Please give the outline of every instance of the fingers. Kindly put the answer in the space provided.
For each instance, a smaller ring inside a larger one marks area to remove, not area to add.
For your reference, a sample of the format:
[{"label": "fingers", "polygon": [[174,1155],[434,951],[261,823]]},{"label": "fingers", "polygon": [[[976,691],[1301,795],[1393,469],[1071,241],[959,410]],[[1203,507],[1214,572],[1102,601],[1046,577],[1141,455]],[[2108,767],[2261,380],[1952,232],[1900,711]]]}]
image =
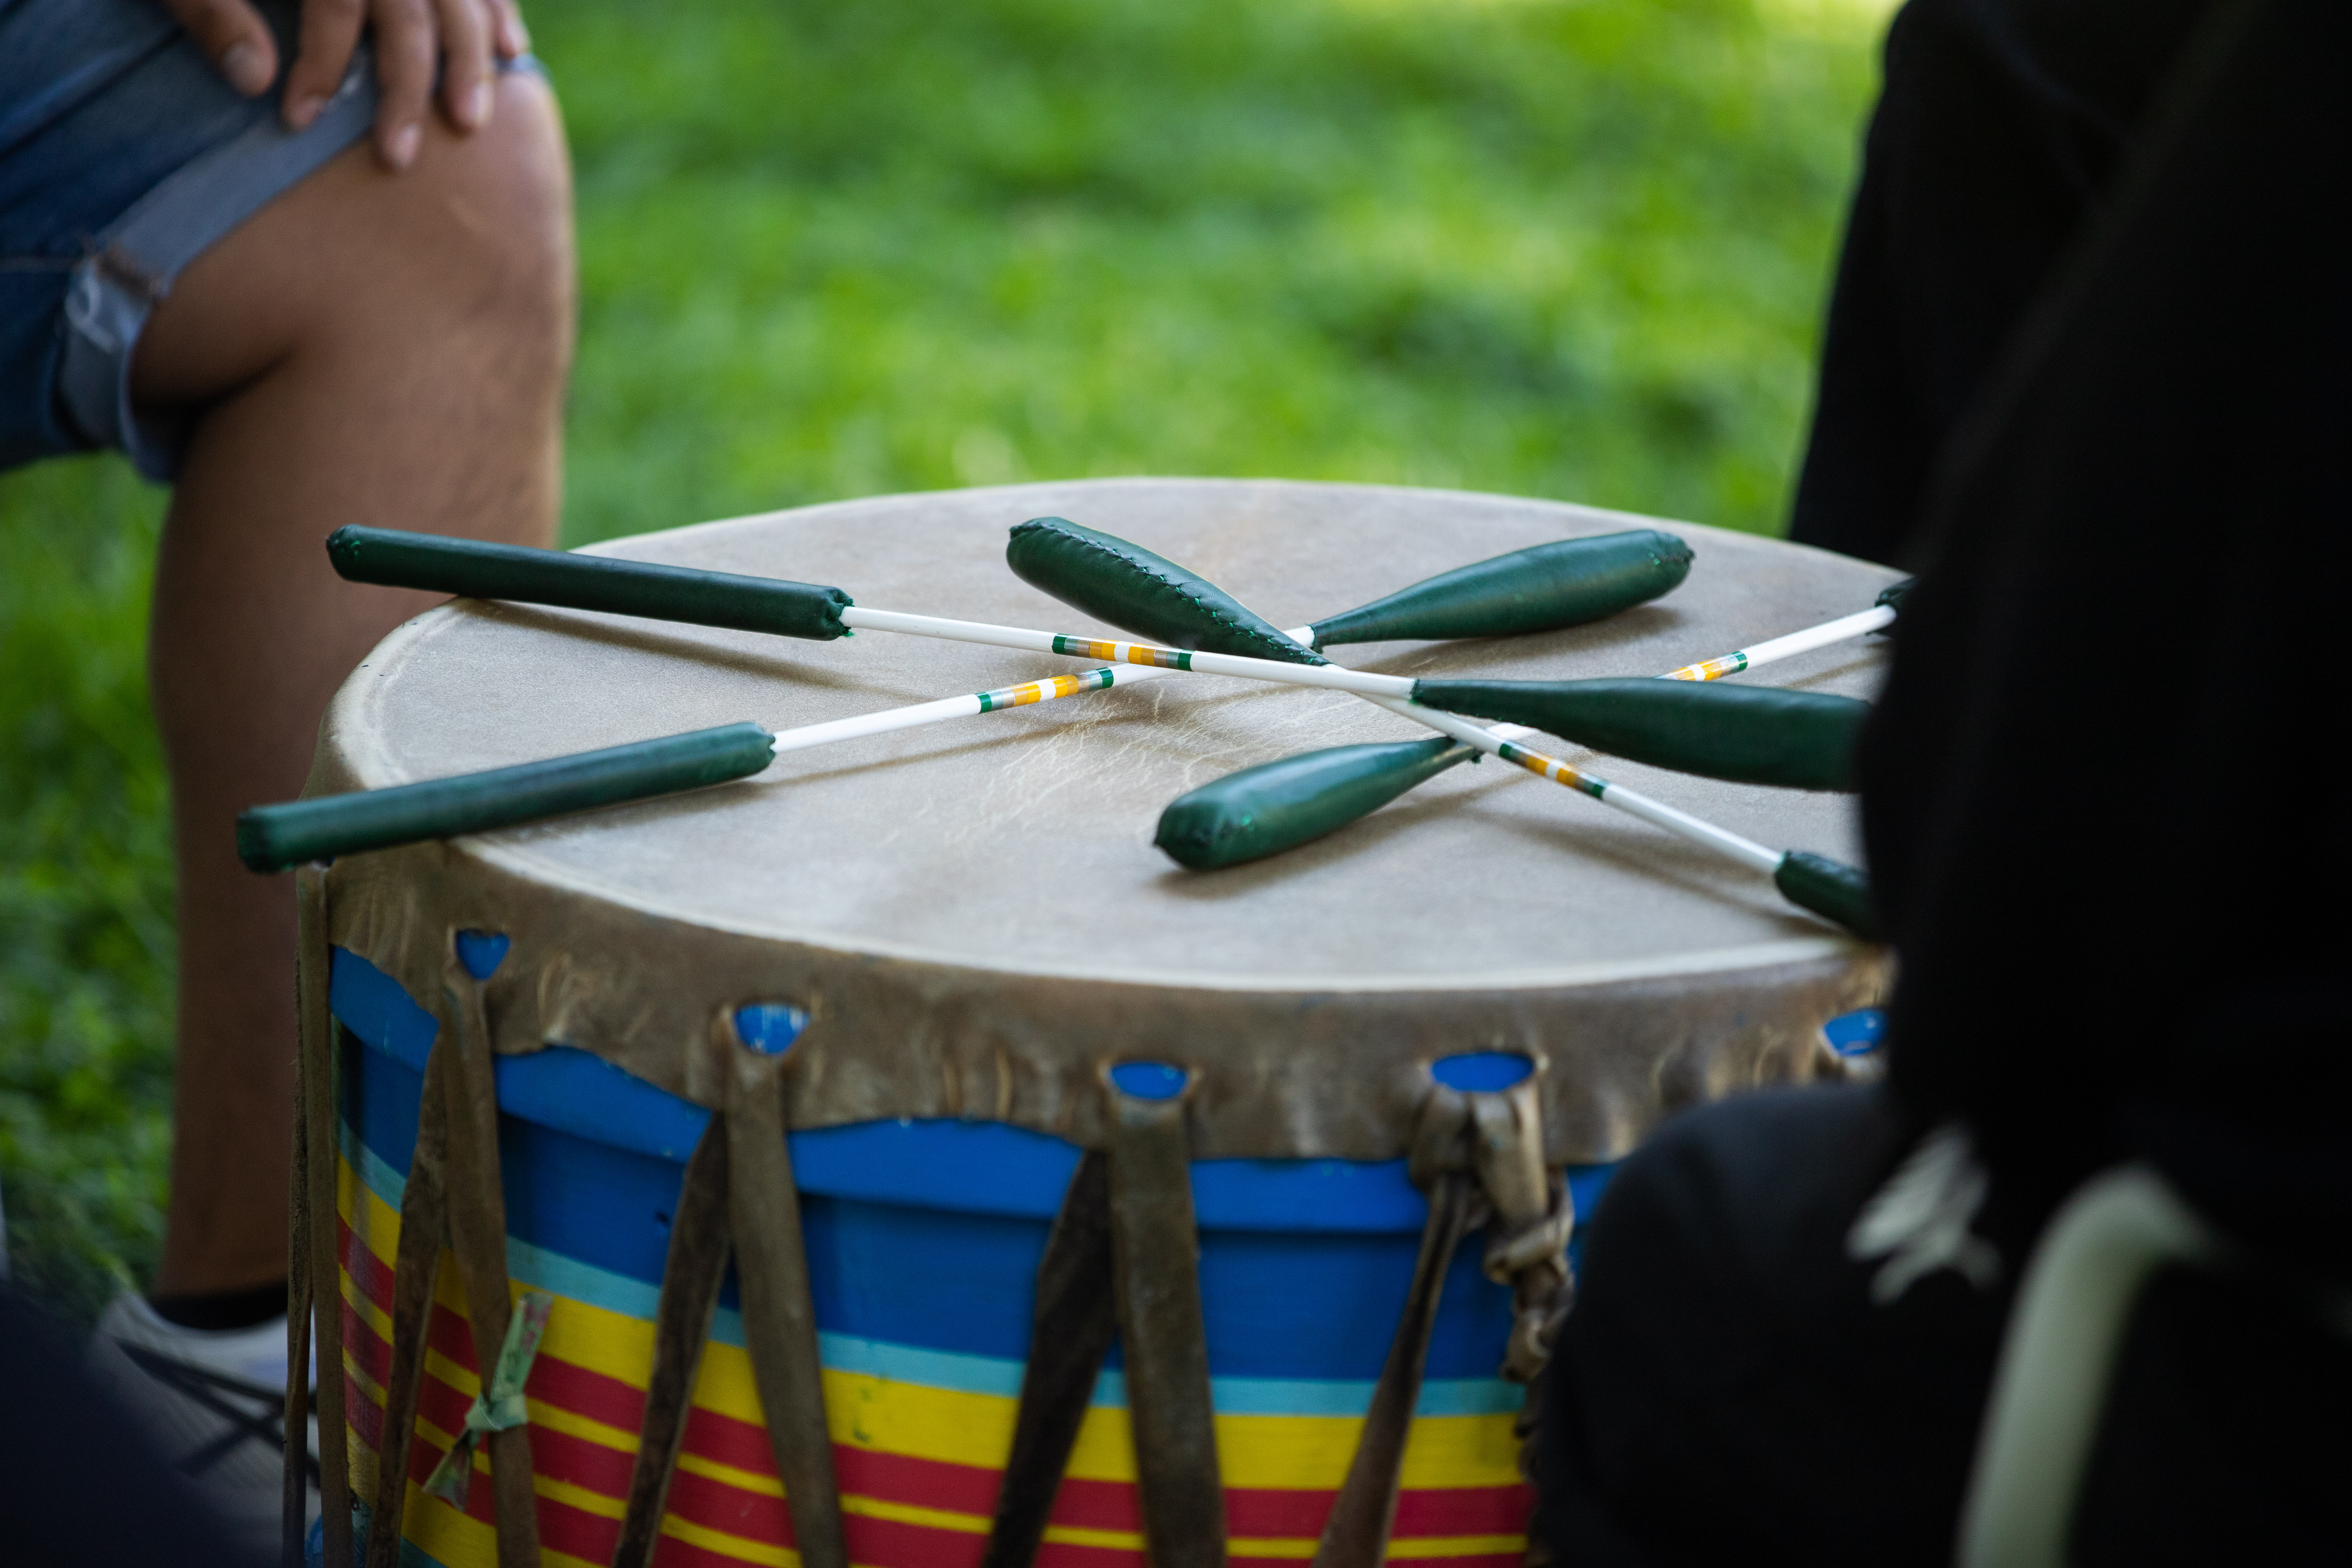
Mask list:
[{"label": "fingers", "polygon": [[436,0],[443,59],[442,103],[450,121],[461,132],[474,131],[488,121],[492,103],[492,16],[484,0]]},{"label": "fingers", "polygon": [[248,98],[265,92],[277,74],[277,47],[267,26],[247,0],[165,0],[163,4],[234,89]]},{"label": "fingers", "polygon": [[425,118],[429,111],[436,59],[436,17],[428,0],[373,0],[374,41],[380,99],[374,133],[379,157],[390,169],[404,170],[413,163],[421,143]]},{"label": "fingers", "polygon": [[288,77],[283,109],[285,122],[298,131],[311,123],[341,84],[366,19],[365,0],[302,0],[297,57]]},{"label": "fingers", "polygon": [[492,0],[498,48],[501,59],[512,59],[528,53],[530,46],[530,36],[515,0]]},{"label": "fingers", "polygon": [[[438,69],[443,109],[457,130],[471,132],[488,121],[494,103],[494,57],[509,58],[527,51],[530,40],[513,0],[303,0],[299,55],[288,79],[284,116],[298,130],[311,123],[341,83],[364,26],[373,21],[380,95],[373,137],[380,159],[393,170],[406,169],[417,155]],[[247,0],[164,0],[191,15],[234,8],[250,16]],[[266,47],[268,35],[255,16],[252,23]]]}]

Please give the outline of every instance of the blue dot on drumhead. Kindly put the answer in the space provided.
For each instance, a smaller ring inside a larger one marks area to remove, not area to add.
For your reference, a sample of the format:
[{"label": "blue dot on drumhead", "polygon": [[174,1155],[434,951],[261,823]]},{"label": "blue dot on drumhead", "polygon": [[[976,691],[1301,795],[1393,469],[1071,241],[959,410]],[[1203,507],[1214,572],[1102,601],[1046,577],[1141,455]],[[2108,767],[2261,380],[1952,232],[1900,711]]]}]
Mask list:
[{"label": "blue dot on drumhead", "polygon": [[1886,1014],[1883,1009],[1870,1008],[1848,1013],[1828,1020],[1822,1027],[1832,1048],[1842,1057],[1852,1058],[1868,1055],[1875,1051],[1882,1043],[1886,1025]]},{"label": "blue dot on drumhead", "polygon": [[738,1037],[750,1050],[761,1055],[777,1056],[787,1051],[808,1025],[808,1015],[804,1010],[786,1004],[754,1004],[739,1008],[734,1016]]},{"label": "blue dot on drumhead", "polygon": [[1113,1066],[1109,1071],[1110,1079],[1118,1091],[1136,1099],[1157,1101],[1173,1099],[1183,1091],[1188,1075],[1182,1068],[1157,1062],[1129,1062]]},{"label": "blue dot on drumhead", "polygon": [[1517,1083],[1534,1071],[1534,1061],[1524,1054],[1503,1052],[1469,1052],[1439,1059],[1430,1064],[1431,1076],[1440,1084],[1464,1093],[1498,1090]]},{"label": "blue dot on drumhead", "polygon": [[456,934],[455,946],[459,962],[475,980],[487,980],[498,969],[509,950],[510,939],[504,934],[463,929]]}]

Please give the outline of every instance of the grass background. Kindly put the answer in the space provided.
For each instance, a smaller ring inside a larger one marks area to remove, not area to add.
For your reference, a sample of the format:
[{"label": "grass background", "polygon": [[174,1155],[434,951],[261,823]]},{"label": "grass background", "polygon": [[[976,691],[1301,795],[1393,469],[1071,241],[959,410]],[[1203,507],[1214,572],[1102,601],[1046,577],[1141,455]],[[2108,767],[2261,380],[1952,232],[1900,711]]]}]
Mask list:
[{"label": "grass background", "polygon": [[[1256,0],[698,1],[693,7],[568,0],[533,12],[537,47],[562,93],[576,159],[583,294],[563,531],[571,542],[837,497],[1039,477],[1131,473],[1272,475],[1438,485],[1556,497],[1763,531],[1779,527],[1807,404],[1817,321],[1888,0]],[[0,1173],[18,1277],[79,1319],[152,1265],[164,1192],[173,947],[165,792],[145,691],[142,637],[163,497],[104,458],[0,475]]]}]

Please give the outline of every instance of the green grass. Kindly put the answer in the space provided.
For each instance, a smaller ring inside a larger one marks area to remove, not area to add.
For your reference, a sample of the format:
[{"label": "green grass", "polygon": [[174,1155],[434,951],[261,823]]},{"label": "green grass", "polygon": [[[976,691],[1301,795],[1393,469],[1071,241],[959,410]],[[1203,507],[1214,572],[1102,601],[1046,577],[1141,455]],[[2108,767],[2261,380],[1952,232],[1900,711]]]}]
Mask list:
[{"label": "green grass", "polygon": [[[569,0],[531,18],[565,102],[578,167],[583,301],[564,533],[572,542],[835,497],[1036,477],[1148,472],[1344,478],[1547,495],[1760,531],[1778,527],[1809,391],[1811,353],[1885,0],[971,0],[957,5],[706,0],[689,8]],[[160,500],[108,458],[0,476],[0,1173],[19,1272],[79,1315],[151,1263],[163,1188],[172,949],[164,789],[144,691],[141,636]]]}]

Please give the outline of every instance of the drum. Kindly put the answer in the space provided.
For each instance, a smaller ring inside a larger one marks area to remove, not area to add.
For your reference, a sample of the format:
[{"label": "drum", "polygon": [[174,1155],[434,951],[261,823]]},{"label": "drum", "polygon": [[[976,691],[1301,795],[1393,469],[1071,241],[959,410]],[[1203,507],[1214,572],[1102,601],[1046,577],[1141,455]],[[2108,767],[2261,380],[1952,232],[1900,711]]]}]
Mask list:
[{"label": "drum", "polygon": [[[341,1313],[321,1313],[322,1409],[331,1523],[346,1479],[363,1506],[370,1562],[919,1564],[1517,1562],[1529,1513],[1513,1423],[1565,1287],[1559,1250],[1615,1161],[1674,1107],[1754,1086],[1835,1074],[1889,978],[1885,956],[1781,901],[1769,882],[1513,768],[1463,765],[1368,818],[1287,856],[1213,873],[1180,870],[1150,845],[1169,800],[1231,770],[1323,745],[1414,737],[1410,722],[1345,695],[1178,674],[1151,683],[789,755],[752,781],[493,835],[356,856],[304,871],[304,1256],[338,1271]],[[867,605],[1071,631],[1103,630],[1017,581],[1003,563],[1008,526],[1053,513],[1122,535],[1203,573],[1281,626],[1323,617],[1447,568],[1552,539],[1648,524],[1618,513],[1472,494],[1265,481],[1107,480],[881,499],[716,523],[600,546],[618,555],[838,584]],[[350,678],[324,723],[311,793],[393,784],[742,720],[800,724],[1085,668],[1040,656],[870,632],[823,644],[520,605],[458,601],[402,626]],[[1601,624],[1505,641],[1349,648],[1346,663],[1402,673],[1547,678],[1655,673],[1868,606],[1892,574],[1809,549],[1683,524],[1697,559],[1682,589]],[[1600,764],[1609,776],[1768,844],[1858,858],[1853,801]],[[1885,656],[1860,642],[1793,658],[1771,682],[1866,696]]]}]

